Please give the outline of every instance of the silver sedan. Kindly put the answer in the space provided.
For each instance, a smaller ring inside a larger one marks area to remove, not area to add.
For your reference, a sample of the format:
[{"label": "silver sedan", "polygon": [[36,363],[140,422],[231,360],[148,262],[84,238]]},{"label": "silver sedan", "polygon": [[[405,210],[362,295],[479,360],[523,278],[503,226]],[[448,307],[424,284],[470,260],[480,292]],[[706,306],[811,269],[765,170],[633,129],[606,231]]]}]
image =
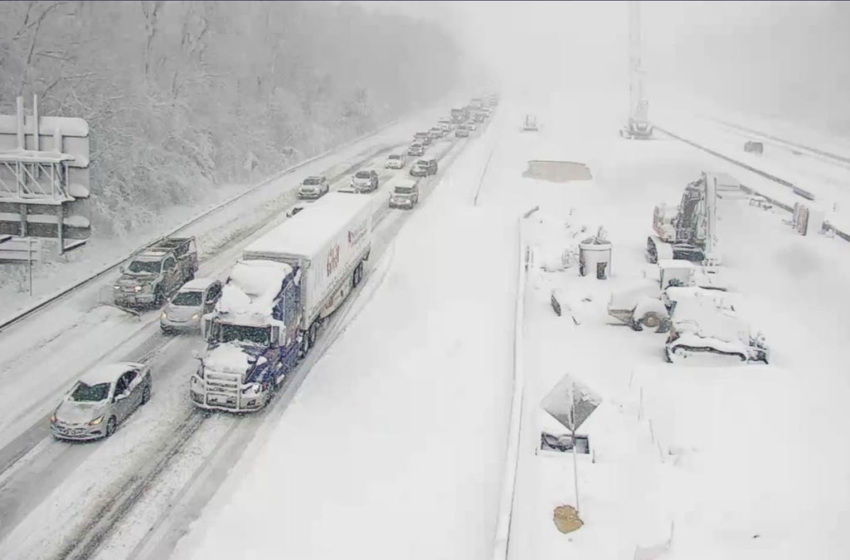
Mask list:
[{"label": "silver sedan", "polygon": [[117,425],[125,420],[137,408],[150,400],[152,383],[150,367],[141,363],[123,362],[99,366],[86,373],[65,396],[50,418],[52,432],[57,439],[78,440],[92,440],[110,436],[116,429]]}]

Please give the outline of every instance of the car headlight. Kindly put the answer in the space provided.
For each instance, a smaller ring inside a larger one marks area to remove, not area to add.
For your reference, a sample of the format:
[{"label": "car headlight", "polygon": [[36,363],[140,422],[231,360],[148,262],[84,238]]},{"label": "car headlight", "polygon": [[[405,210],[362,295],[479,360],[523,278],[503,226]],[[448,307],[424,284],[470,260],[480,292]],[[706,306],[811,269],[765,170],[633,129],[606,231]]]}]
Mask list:
[{"label": "car headlight", "polygon": [[115,290],[119,290],[122,288],[118,285],[115,285],[114,288]]},{"label": "car headlight", "polygon": [[99,425],[102,421],[104,417],[103,415],[99,416],[99,417],[94,419],[87,423],[88,426],[94,426]]},{"label": "car headlight", "polygon": [[198,313],[194,313],[191,318],[192,320],[196,320],[199,319],[200,315]]},{"label": "car headlight", "polygon": [[142,291],[142,287],[140,286],[135,286],[134,288],[134,292],[138,293]]},{"label": "car headlight", "polygon": [[51,415],[50,419],[50,423],[53,424],[57,421],[57,418],[55,412]]},{"label": "car headlight", "polygon": [[164,310],[161,314],[161,318],[164,319],[168,319],[167,313]]}]

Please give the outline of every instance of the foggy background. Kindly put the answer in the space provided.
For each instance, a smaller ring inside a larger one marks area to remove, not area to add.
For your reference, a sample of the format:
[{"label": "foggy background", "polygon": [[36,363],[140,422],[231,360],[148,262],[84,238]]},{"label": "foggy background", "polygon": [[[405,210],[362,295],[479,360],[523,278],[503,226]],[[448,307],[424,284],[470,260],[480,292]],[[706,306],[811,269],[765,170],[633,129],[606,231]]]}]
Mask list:
[{"label": "foggy background", "polygon": [[[850,3],[842,2],[640,2],[644,48],[643,65],[647,73],[650,118],[659,101],[652,92],[671,89],[706,98],[731,110],[774,117],[850,136],[850,59]],[[504,87],[546,88],[579,82],[602,88],[622,88],[624,108],[628,93],[628,27],[626,2],[420,2],[402,3],[362,2],[373,9],[388,12],[396,11],[438,23],[449,29],[477,65],[485,65]]]}]

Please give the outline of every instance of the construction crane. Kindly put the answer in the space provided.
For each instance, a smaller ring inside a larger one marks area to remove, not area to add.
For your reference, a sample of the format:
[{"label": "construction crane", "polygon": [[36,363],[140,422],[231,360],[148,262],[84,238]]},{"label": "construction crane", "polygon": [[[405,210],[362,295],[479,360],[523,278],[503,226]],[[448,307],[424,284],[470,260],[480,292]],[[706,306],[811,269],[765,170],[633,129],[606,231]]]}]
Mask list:
[{"label": "construction crane", "polygon": [[642,66],[642,53],[640,7],[640,1],[630,1],[628,5],[629,35],[629,65],[630,97],[629,118],[627,123],[620,131],[621,136],[628,139],[648,139],[652,137],[653,128],[648,119],[648,102],[645,96],[644,81],[644,72]]},{"label": "construction crane", "polygon": [[662,203],[656,206],[653,213],[653,229],[655,234],[647,238],[646,256],[650,263],[656,263],[662,260],[677,259],[700,263],[711,268],[720,265],[720,259],[717,249],[716,217],[717,199],[717,179],[715,175],[703,172],[699,179],[687,185],[679,205],[675,207]]}]

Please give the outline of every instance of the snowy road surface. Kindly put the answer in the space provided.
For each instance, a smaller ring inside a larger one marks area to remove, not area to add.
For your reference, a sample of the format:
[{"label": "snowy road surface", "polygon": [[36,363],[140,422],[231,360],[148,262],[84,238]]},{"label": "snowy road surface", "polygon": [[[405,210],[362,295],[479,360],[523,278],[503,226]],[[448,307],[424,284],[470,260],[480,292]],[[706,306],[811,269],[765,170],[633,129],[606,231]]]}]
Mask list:
[{"label": "snowy road surface", "polygon": [[[483,558],[489,553],[494,531],[510,393],[516,246],[515,212],[486,212],[471,206],[473,194],[490,148],[481,142],[459,156],[427,202],[412,215],[384,259],[392,259],[381,287],[313,370],[257,455],[245,455],[196,525],[175,551],[174,558],[282,557],[327,559],[366,556],[372,558]],[[233,534],[252,534],[251,539],[233,538]]]},{"label": "snowy road surface", "polygon": [[[190,476],[203,464],[226,435],[234,439],[250,440],[252,424],[230,416],[214,416],[205,422],[206,416],[194,411],[186,394],[186,381],[195,364],[190,352],[203,344],[197,337],[163,337],[158,331],[158,312],[143,313],[141,323],[112,308],[97,307],[85,314],[83,304],[94,304],[83,299],[79,311],[87,318],[88,330],[53,337],[64,344],[50,347],[57,367],[30,373],[27,361],[7,362],[4,374],[12,376],[15,367],[20,368],[17,378],[28,380],[29,385],[11,384],[20,393],[3,393],[6,403],[2,435],[6,444],[0,450],[3,465],[0,479],[0,557],[19,557],[26,549],[30,558],[52,557],[59,551],[72,557],[90,557],[99,547],[107,548],[103,557],[125,556],[138,543],[131,538],[139,528],[155,526],[163,512],[178,500]],[[145,408],[134,414],[111,440],[94,444],[76,445],[52,441],[45,420],[61,392],[86,365],[102,360],[149,360],[155,373],[154,398]],[[214,251],[206,251],[200,274],[223,278],[244,244],[279,222],[286,203],[277,201],[283,192],[269,202],[254,201],[263,211],[255,213],[261,227],[246,230],[244,220],[235,220],[236,214],[225,214],[214,233],[219,240]],[[145,509],[120,533],[131,536],[115,544],[98,542],[109,532],[100,519],[118,505],[135,503],[138,489],[151,495],[152,506]],[[403,212],[384,210],[386,196],[395,176],[407,174],[407,168],[398,172],[381,170],[382,188],[371,196],[376,200],[376,254],[382,253]],[[457,142],[446,140],[432,147],[429,154],[447,164],[468,141]],[[381,155],[360,163],[382,169],[387,149],[380,149]],[[339,164],[327,173],[330,177],[358,163]],[[425,192],[434,179],[428,179],[423,184]],[[166,483],[155,485],[157,477],[166,479]],[[91,341],[92,350],[79,345]],[[334,188],[344,183],[348,175],[343,176]],[[59,367],[63,364],[73,364],[76,369]]]}]

